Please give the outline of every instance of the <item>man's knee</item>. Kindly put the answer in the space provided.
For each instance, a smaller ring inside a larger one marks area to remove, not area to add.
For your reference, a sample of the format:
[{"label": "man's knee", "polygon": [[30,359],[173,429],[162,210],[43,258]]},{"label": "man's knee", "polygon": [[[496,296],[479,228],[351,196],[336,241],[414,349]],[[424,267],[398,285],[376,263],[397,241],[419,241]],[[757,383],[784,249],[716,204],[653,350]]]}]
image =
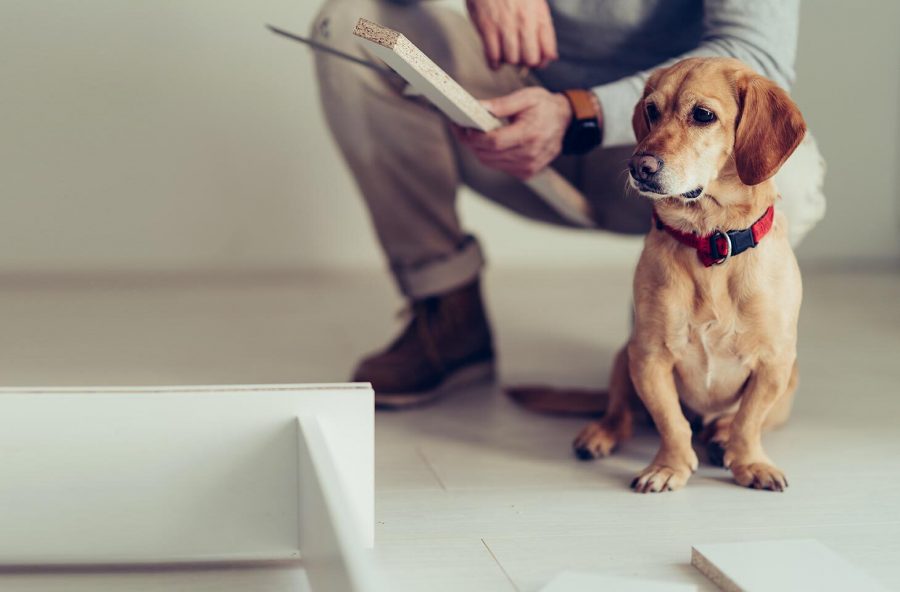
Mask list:
[{"label": "man's knee", "polygon": [[[418,1],[406,2],[399,0],[326,0],[311,26],[310,36],[316,41],[347,53],[369,60],[373,59],[352,32],[359,18],[365,18],[401,32],[415,45],[459,82],[470,76],[474,61],[482,60],[479,41],[472,26],[461,12],[439,3]],[[331,67],[341,59],[317,52],[316,59],[321,77],[323,69]],[[358,76],[367,76],[369,72],[364,68],[356,68]],[[482,64],[486,72],[488,67]]]},{"label": "man's knee", "polygon": [[[365,128],[367,106],[375,105],[371,99],[375,96],[396,100],[401,100],[399,81],[326,52],[314,51],[313,56],[321,101],[326,120],[339,143],[349,150],[356,150],[358,146],[354,139]],[[310,36],[316,42],[364,60],[375,60],[366,53],[353,31],[357,21],[361,16],[375,20],[382,16],[380,12],[387,3],[380,0],[326,0],[311,25]]]},{"label": "man's knee", "polygon": [[[377,2],[370,0],[325,0],[322,5],[317,15],[312,21],[309,32],[309,37],[320,43],[355,55],[361,53],[358,49],[359,44],[352,33],[358,18],[368,15],[374,18],[374,11],[377,6]],[[317,61],[326,55],[316,52]]]},{"label": "man's knee", "polygon": [[440,53],[447,41],[443,38],[450,34],[448,30],[455,32],[460,28],[467,29],[467,22],[461,13],[440,5],[434,6],[429,2],[405,2],[397,0],[325,0],[318,14],[311,25],[310,36],[317,40],[342,49],[353,49],[355,54],[359,45],[358,40],[352,33],[359,18],[365,18],[387,27],[397,29],[427,53],[427,49],[436,50]]},{"label": "man's knee", "polygon": [[782,198],[778,205],[784,212],[789,222],[789,239],[795,247],[815,225],[824,217],[826,205],[823,188],[825,169],[825,162],[812,135],[808,133],[804,140],[775,177],[776,183]]}]

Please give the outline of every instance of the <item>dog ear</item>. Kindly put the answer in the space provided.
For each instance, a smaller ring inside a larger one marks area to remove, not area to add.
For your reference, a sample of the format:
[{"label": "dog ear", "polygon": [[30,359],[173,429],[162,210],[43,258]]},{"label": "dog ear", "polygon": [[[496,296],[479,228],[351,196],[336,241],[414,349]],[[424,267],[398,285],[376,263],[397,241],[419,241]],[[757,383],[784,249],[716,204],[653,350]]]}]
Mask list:
[{"label": "dog ear", "polygon": [[642,96],[635,106],[632,118],[632,125],[637,143],[639,143],[648,135],[650,130],[648,117],[644,100],[647,95],[646,88]]},{"label": "dog ear", "polygon": [[772,177],[797,147],[805,135],[806,126],[800,110],[785,91],[768,79],[755,74],[746,77],[737,84],[741,100],[741,111],[735,134],[734,157],[739,177],[745,185],[756,185]]}]

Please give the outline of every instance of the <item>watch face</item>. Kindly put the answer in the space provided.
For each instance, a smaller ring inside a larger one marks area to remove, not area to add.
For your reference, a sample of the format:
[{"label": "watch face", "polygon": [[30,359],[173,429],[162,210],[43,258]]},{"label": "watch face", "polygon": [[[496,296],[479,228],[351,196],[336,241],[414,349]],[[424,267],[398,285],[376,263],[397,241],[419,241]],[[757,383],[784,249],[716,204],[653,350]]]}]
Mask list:
[{"label": "watch face", "polygon": [[601,141],[601,135],[599,126],[596,119],[584,119],[575,121],[567,132],[564,144],[564,152],[568,154],[584,154],[597,147]]}]

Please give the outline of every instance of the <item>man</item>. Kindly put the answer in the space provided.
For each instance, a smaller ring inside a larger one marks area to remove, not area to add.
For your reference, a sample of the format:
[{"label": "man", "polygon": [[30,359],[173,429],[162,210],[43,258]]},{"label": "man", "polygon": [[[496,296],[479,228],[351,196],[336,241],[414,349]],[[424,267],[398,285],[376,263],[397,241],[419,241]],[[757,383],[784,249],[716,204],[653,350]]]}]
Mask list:
[{"label": "man", "polygon": [[[551,164],[582,190],[592,205],[598,227],[619,233],[645,233],[650,225],[649,203],[624,193],[622,172],[634,146],[631,116],[650,70],[689,56],[729,56],[738,58],[787,89],[793,83],[798,21],[798,0],[467,0],[470,22],[460,13],[430,2],[375,0],[327,0],[312,29],[316,40],[370,60],[351,34],[358,16],[400,31],[499,117],[510,118],[510,125],[490,133],[455,130],[439,112],[403,96],[395,80],[320,53],[316,58],[322,101],[329,125],[355,177],[399,288],[411,304],[412,317],[402,334],[385,349],[361,360],[353,380],[373,382],[378,404],[397,407],[424,403],[463,381],[491,374],[494,360],[491,332],[480,295],[479,276],[484,262],[476,239],[462,229],[454,205],[460,183],[525,216],[562,226],[568,223],[520,181]],[[776,178],[795,244],[825,213],[821,187],[823,162],[810,135]]]}]

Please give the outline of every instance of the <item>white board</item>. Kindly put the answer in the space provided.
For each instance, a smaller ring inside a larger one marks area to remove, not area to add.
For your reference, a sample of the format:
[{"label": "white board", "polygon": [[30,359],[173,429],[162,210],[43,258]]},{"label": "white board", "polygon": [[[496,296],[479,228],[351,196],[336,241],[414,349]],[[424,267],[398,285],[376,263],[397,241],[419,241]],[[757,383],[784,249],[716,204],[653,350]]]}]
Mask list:
[{"label": "white board", "polygon": [[[502,122],[493,115],[489,111],[401,33],[375,23],[361,17],[353,31],[366,49],[383,61],[402,77],[416,93],[424,96],[452,121],[461,126],[486,132],[503,126]],[[563,217],[577,226],[588,227],[596,226],[591,216],[591,207],[583,195],[563,177],[549,166],[525,181],[526,185]]]},{"label": "white board", "polygon": [[813,590],[817,592],[886,591],[884,587],[873,578],[818,541],[809,539],[695,545],[692,549],[692,564],[725,592],[796,592],[802,590]]},{"label": "white board", "polygon": [[357,517],[348,511],[349,505],[346,493],[335,470],[336,462],[324,437],[320,420],[314,417],[298,418],[299,471],[301,475],[314,475],[316,479],[302,479],[299,499],[300,517],[300,546],[303,563],[312,590],[326,592],[372,592],[385,589],[378,581],[371,554],[365,552],[359,543]]},{"label": "white board", "polygon": [[0,400],[0,565],[193,563],[297,560],[300,556],[298,501],[302,476],[298,472],[298,417],[317,417],[334,460],[334,471],[347,495],[360,546],[373,544],[373,397],[368,384],[93,389],[2,389]]}]

